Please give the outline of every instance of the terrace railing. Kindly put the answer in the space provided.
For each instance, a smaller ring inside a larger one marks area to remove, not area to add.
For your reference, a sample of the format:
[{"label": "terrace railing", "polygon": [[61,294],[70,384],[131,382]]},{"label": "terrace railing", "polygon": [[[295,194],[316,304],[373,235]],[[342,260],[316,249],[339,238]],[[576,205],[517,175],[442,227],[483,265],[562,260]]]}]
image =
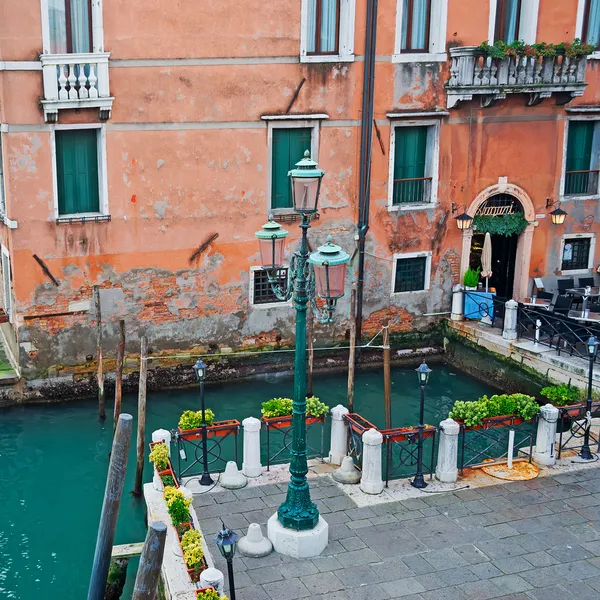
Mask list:
[{"label": "terrace railing", "polygon": [[597,195],[599,190],[599,170],[580,170],[578,171],[566,171],[565,175],[564,194],[566,196],[588,196]]},{"label": "terrace railing", "polygon": [[[385,476],[386,488],[391,479],[407,478],[415,475],[416,471],[419,435],[419,430],[417,426],[413,427],[382,430],[385,458]],[[432,480],[435,467],[436,449],[436,440],[437,428],[432,426],[426,426],[423,431],[423,474],[429,474]]]},{"label": "terrace railing", "polygon": [[431,194],[432,177],[424,177],[419,178],[395,179],[393,186],[393,205],[416,204],[430,203],[432,201]]},{"label": "terrace railing", "polygon": [[[568,450],[582,450],[584,435],[587,427],[586,410],[586,405],[576,405],[578,406],[564,407],[559,408],[559,416],[558,421],[559,433],[559,437],[557,458],[560,459],[563,451]],[[590,429],[590,447],[596,445],[596,452],[600,452],[600,437]],[[592,415],[600,410],[600,402],[592,403]]]}]

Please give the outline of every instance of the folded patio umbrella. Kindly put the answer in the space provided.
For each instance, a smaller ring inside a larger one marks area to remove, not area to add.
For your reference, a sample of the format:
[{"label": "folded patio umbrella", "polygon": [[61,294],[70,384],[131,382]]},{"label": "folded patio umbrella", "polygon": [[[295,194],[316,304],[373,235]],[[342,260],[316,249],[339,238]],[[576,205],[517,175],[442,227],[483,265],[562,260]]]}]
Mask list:
[{"label": "folded patio umbrella", "polygon": [[486,278],[486,293],[488,292],[489,286],[489,279],[492,275],[492,252],[491,237],[489,233],[486,233],[481,257],[481,266],[482,270],[481,275]]}]

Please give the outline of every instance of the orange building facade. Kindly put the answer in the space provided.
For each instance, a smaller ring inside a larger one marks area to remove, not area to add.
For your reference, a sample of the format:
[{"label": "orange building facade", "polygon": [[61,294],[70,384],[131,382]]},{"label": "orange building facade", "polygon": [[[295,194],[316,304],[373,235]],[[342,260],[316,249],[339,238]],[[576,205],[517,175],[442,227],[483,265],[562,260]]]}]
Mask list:
[{"label": "orange building facade", "polygon": [[[296,247],[300,232],[289,205],[287,170],[308,148],[325,172],[317,216],[309,233],[313,250],[330,235],[353,257],[346,289],[356,281],[361,149],[367,9],[366,0],[308,0],[203,4],[154,0],[146,4],[113,0],[24,0],[0,3],[0,96],[2,305],[9,319],[2,330],[24,375],[34,377],[58,365],[79,365],[95,354],[93,286],[99,286],[105,337],[110,352],[116,345],[119,320],[124,318],[132,351],[145,334],[154,352],[253,347],[293,339],[293,306],[273,299],[259,263],[255,233],[272,213],[290,232],[288,252]],[[599,52],[490,58],[477,48],[484,40],[558,44],[580,38],[597,48],[600,39],[600,2],[588,0],[378,0],[368,224],[364,250],[363,337],[376,332],[387,318],[395,332],[424,330],[450,310],[452,290],[470,263],[476,264],[482,230],[459,230],[454,217],[465,210],[470,216],[519,215],[527,222],[512,236],[493,236],[494,285],[500,297],[528,296],[536,276],[551,290],[560,278],[598,277],[600,117]],[[335,323],[317,331],[322,340],[343,339],[348,325],[348,295],[339,302]],[[549,215],[559,201],[567,216],[563,225],[554,225]]]}]

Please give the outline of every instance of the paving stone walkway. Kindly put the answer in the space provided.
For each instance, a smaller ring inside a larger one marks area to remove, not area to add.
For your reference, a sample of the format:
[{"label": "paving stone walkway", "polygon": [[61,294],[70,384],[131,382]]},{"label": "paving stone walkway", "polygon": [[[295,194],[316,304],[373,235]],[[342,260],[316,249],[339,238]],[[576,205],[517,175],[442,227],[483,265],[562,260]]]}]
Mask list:
[{"label": "paving stone walkway", "polygon": [[[328,548],[319,558],[298,560],[273,553],[262,559],[244,558],[238,554],[234,561],[237,600],[294,600],[301,597],[322,600],[381,600],[395,598],[410,600],[486,600],[490,598],[517,600],[600,600],[600,467],[556,476],[441,494],[425,494],[421,497],[359,509],[327,475],[310,481],[313,496],[330,527]],[[259,522],[266,535],[266,522],[284,499],[285,484],[274,484],[233,491],[210,493],[195,497],[194,505],[209,545],[223,518],[227,526],[244,535],[249,522]],[[212,552],[216,567],[226,573],[226,564],[216,552]]]}]

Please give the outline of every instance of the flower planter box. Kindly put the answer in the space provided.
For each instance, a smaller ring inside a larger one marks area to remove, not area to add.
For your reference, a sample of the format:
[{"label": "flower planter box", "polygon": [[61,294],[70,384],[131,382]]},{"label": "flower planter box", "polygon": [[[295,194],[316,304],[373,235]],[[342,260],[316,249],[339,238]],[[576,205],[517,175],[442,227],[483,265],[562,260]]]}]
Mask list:
[{"label": "flower planter box", "polygon": [[[410,426],[412,427],[397,428],[379,431],[384,436],[384,442],[392,441],[393,442],[401,442],[408,441],[412,442],[418,440],[419,428],[418,426]],[[423,439],[426,440],[434,437],[437,431],[437,428],[429,425],[425,425],[423,431]]]},{"label": "flower planter box", "polygon": [[[234,419],[222,421],[214,422],[211,426],[207,426],[207,438],[218,437],[224,437],[232,433],[238,433],[240,429],[241,425],[239,421]],[[202,428],[184,430],[178,428],[179,433],[182,438],[186,440],[196,440],[202,438]]]},{"label": "flower planter box", "polygon": [[[159,471],[154,467],[155,472],[161,480],[162,483],[162,476],[169,475],[173,478],[175,488],[179,488],[179,484],[175,475],[170,458],[168,460],[168,466],[166,470]],[[150,452],[151,452],[154,446],[158,444],[164,444],[164,442],[149,442]],[[163,485],[164,488],[164,482]]]},{"label": "flower planter box", "polygon": [[213,586],[209,586],[211,587],[202,588],[196,591],[196,597],[199,599],[201,599],[201,595],[203,592],[210,591],[216,591],[214,587]]},{"label": "flower planter box", "polygon": [[[263,417],[261,421],[266,427],[278,429],[285,429],[291,427],[293,418],[292,415],[285,415],[283,416],[267,418]],[[305,420],[306,425],[311,425],[317,423],[324,423],[326,415],[321,415],[323,416],[317,417],[307,416]]]},{"label": "flower planter box", "polygon": [[519,425],[525,422],[522,418],[516,415],[506,415],[502,416],[491,417],[483,419],[482,425],[470,426],[466,426],[463,421],[456,421],[464,430],[475,430],[490,429],[499,427],[514,426]]},{"label": "flower planter box", "polygon": [[181,539],[186,531],[193,529],[193,525],[190,523],[183,523],[175,527],[179,544],[179,548],[187,571],[190,577],[191,581],[195,583],[199,581],[201,573],[207,568],[207,565],[205,557],[202,557],[202,561],[200,566],[194,569],[187,568],[187,564],[185,562],[185,557],[181,543]]}]

